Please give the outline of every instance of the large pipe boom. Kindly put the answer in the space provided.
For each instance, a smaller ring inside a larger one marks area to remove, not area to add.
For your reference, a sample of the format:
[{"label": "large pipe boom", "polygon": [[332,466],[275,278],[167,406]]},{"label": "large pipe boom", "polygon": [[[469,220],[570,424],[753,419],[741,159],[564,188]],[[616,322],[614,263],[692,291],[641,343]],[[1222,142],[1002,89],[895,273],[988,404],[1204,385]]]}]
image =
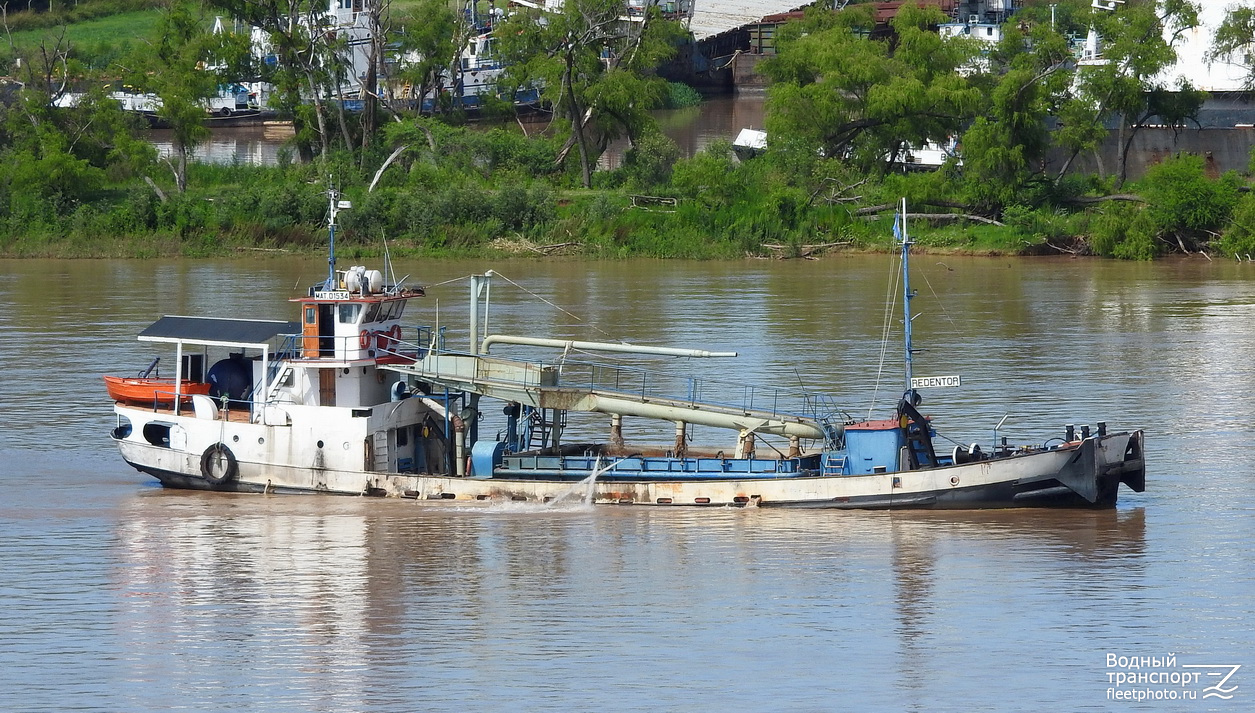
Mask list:
[{"label": "large pipe boom", "polygon": [[722,352],[694,349],[635,345],[623,343],[595,342],[505,335],[490,335],[484,339],[481,345],[481,353],[487,354],[493,344],[508,344],[582,350],[668,356],[705,358],[716,357],[736,357],[738,352]]}]

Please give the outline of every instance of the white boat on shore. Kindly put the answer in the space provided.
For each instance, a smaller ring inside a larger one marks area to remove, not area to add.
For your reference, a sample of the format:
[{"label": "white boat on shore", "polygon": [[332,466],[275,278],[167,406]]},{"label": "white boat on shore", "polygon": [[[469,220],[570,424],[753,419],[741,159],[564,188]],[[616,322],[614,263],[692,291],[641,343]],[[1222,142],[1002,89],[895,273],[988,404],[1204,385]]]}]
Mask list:
[{"label": "white boat on shore", "polygon": [[[706,358],[736,356],[710,351],[482,334],[492,273],[471,276],[468,349],[450,349],[443,328],[406,325],[406,311],[425,291],[386,283],[382,273],[357,266],[337,272],[333,250],[327,280],[297,299],[298,322],[166,316],[140,333],[139,340],[173,346],[177,368],[171,382],[176,392],[147,404],[118,401],[112,436],[126,462],[169,487],[248,492],[308,492],[407,497],[436,502],[556,501],[577,490],[592,503],[667,506],[778,506],[836,508],[1114,507],[1121,483],[1140,493],[1145,487],[1142,431],[1109,432],[1105,426],[1061,429],[1060,437],[1041,445],[976,444],[938,453],[933,424],[919,410],[919,381],[911,378],[909,241],[901,231],[907,366],[905,394],[884,419],[853,420],[812,393],[792,401],[780,392],[685,379],[674,393],[661,392],[654,373],[566,359],[571,350]],[[567,416],[598,413],[608,427],[608,437],[595,443],[567,439]],[[510,359],[492,351],[519,347],[561,350],[562,358],[549,361]],[[690,443],[691,425],[727,429],[728,441],[701,446]],[[657,441],[625,442],[623,424],[660,424]],[[506,426],[490,438],[480,431],[489,407],[504,415]],[[189,382],[209,385],[208,394],[177,394]],[[205,370],[212,350],[226,353]],[[331,196],[332,242],[337,199]]]}]

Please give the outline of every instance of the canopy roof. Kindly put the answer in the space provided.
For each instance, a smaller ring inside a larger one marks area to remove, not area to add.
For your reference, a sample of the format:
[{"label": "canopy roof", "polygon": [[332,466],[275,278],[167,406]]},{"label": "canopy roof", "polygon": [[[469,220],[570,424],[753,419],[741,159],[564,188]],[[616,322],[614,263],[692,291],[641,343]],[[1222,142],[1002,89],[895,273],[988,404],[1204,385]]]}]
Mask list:
[{"label": "canopy roof", "polygon": [[253,346],[265,343],[275,336],[300,333],[301,327],[298,322],[173,316],[164,316],[141,332],[137,338],[144,341],[173,342],[186,342],[200,344],[234,346]]}]

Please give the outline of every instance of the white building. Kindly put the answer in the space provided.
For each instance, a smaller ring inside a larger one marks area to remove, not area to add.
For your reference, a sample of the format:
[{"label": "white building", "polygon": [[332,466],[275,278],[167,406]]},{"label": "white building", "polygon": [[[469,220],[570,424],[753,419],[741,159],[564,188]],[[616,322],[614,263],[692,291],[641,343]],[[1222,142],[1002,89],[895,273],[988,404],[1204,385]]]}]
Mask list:
[{"label": "white building", "polygon": [[1178,58],[1175,64],[1156,78],[1156,82],[1169,87],[1176,86],[1178,77],[1185,77],[1194,87],[1213,93],[1246,91],[1251,69],[1240,56],[1209,62],[1207,55],[1211,51],[1216,30],[1224,20],[1229,9],[1241,7],[1255,7],[1255,0],[1227,0],[1223,2],[1212,0],[1200,1],[1199,26],[1185,31],[1177,41],[1176,47]]}]

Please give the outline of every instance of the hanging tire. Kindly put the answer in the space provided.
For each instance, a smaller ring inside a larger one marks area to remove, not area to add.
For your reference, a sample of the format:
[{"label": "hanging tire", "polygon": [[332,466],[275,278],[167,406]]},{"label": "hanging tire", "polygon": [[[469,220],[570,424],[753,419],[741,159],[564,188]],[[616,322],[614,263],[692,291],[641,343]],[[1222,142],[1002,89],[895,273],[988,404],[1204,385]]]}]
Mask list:
[{"label": "hanging tire", "polygon": [[237,459],[225,444],[220,443],[212,445],[206,449],[201,458],[201,472],[204,479],[214,486],[219,486],[237,479],[239,473]]}]

